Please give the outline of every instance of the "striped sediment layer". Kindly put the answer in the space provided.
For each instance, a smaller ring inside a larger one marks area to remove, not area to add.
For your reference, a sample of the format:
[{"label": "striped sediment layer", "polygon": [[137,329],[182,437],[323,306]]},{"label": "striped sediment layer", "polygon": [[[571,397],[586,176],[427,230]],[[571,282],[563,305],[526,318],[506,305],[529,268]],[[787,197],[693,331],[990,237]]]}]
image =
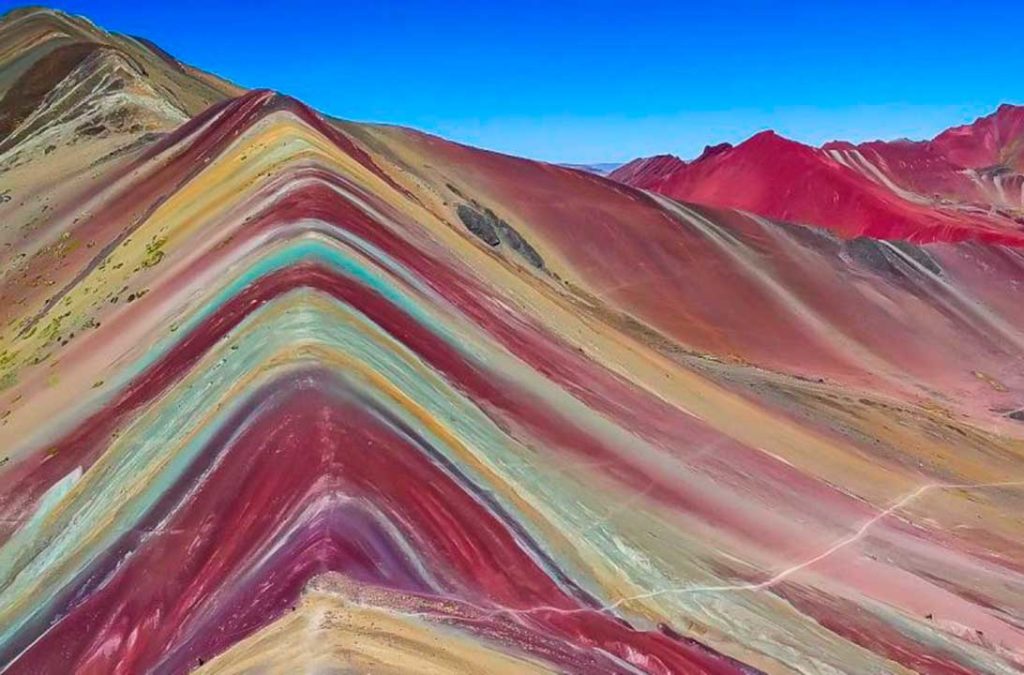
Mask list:
[{"label": "striped sediment layer", "polygon": [[1021,408],[1022,261],[1016,249],[970,243],[916,245],[856,239],[653,196],[586,173],[470,149],[412,131],[328,120],[290,98],[258,90],[223,100],[184,122],[149,120],[158,130],[107,130],[8,167],[0,287],[0,660],[6,672],[635,672],[1018,672],[1024,665],[1023,445],[1014,412]]}]

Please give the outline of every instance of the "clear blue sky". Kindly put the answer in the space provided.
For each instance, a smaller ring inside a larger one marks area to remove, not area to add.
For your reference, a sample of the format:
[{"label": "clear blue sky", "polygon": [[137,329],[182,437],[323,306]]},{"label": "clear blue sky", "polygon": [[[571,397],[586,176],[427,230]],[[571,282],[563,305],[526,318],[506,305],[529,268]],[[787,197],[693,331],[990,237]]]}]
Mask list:
[{"label": "clear blue sky", "polygon": [[[136,0],[54,0],[53,6],[87,16],[106,29],[147,37],[180,59],[249,87],[268,87],[291,94],[334,116],[407,125],[482,147],[552,161],[579,162],[618,161],[665,151],[692,157],[710,142],[738,141],[766,127],[815,145],[830,139],[921,138],[991,111],[1001,102],[1024,103],[1024,49],[1011,3],[860,1],[727,2],[565,0],[478,2],[364,0],[360,2],[254,1],[243,11],[238,0],[151,2]],[[0,0],[2,11],[19,4]]]}]

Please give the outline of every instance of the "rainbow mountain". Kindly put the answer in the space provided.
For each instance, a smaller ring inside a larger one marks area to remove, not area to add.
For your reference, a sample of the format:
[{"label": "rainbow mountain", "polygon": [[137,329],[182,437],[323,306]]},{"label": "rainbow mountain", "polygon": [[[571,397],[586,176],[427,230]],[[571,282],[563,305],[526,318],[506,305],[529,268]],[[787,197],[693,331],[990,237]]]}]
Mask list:
[{"label": "rainbow mountain", "polygon": [[110,34],[81,18],[33,7],[6,14],[0,29],[0,673],[464,672],[693,673],[1012,673],[1024,670],[1024,315],[1021,249],[976,238],[920,243],[839,233],[729,209],[677,201],[584,171],[477,150],[405,128],[337,121],[270,90],[248,91],[177,61],[146,40]]}]

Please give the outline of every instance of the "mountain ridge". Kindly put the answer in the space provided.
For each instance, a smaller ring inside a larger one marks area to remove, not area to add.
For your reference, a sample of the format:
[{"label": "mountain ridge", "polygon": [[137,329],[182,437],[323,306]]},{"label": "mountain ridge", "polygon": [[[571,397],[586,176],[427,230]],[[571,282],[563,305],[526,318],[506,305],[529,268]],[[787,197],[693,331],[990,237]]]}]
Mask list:
[{"label": "mountain ridge", "polygon": [[969,124],[945,130],[929,141],[873,141],[857,144],[835,140],[814,148],[769,131],[760,132],[735,146],[719,145],[690,162],[664,156],[636,160],[611,173],[609,178],[676,198],[713,206],[743,209],[768,217],[832,229],[843,235],[926,242],[971,239],[1017,246],[1024,244],[1024,176],[1020,172],[1021,150],[1024,146],[1024,107],[1006,104]]}]

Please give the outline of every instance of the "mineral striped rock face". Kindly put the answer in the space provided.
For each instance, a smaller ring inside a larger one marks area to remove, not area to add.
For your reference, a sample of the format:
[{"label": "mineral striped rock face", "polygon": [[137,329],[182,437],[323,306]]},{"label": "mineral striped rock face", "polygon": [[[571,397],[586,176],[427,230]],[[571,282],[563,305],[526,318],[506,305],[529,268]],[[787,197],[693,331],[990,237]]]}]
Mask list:
[{"label": "mineral striped rock face", "polygon": [[[143,40],[107,34],[87,21],[44,10],[19,10],[0,25],[0,673],[464,672],[685,673],[1013,673],[1024,669],[1024,374],[1024,258],[1011,240],[929,236],[926,243],[847,236],[747,213],[680,202],[583,172],[472,149],[406,129],[337,121],[270,91],[247,91],[181,64]],[[986,152],[957,137],[957,157]]]}]

